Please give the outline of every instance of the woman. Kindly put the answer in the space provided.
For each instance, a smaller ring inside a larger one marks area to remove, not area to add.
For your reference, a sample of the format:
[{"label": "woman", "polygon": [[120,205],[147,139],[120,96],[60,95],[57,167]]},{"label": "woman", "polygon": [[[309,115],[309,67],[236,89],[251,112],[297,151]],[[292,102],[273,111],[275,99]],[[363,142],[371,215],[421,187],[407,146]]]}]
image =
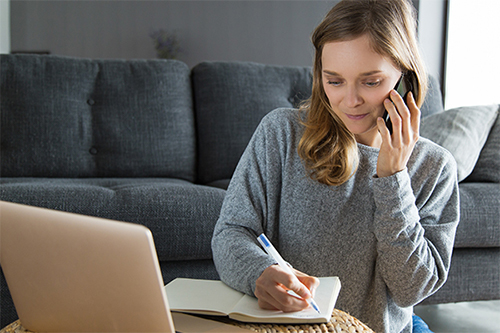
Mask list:
[{"label": "woman", "polygon": [[[343,286],[336,307],[350,313],[378,332],[412,332],[412,307],[439,289],[446,280],[459,216],[456,162],[447,151],[419,136],[420,107],[425,97],[427,77],[418,52],[414,9],[406,0],[346,0],[336,5],[314,31],[312,38],[316,53],[313,71],[313,89],[311,98],[300,110],[282,109],[273,111],[262,120],[241,159],[231,181],[214,234],[212,245],[215,264],[222,280],[233,288],[257,297],[262,308],[294,311],[303,310],[318,284],[317,276],[339,276]],[[288,275],[263,250],[255,239],[261,233],[265,233],[295,270],[295,276]],[[416,77],[418,94],[407,96],[406,104],[393,88],[402,76],[413,72]],[[393,125],[392,135],[381,117],[387,109]],[[289,296],[286,289],[292,289],[304,299]]]}]

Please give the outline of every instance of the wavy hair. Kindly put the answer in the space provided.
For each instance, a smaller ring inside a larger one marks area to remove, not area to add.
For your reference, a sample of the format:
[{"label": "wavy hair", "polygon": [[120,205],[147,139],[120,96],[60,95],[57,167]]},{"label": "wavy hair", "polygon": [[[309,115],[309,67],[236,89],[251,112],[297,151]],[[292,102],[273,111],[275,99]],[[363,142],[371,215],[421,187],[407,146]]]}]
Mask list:
[{"label": "wavy hair", "polygon": [[416,34],[416,15],[414,7],[406,0],[343,0],[336,5],[332,9],[314,31],[311,38],[315,49],[315,57],[313,67],[313,84],[311,97],[299,108],[303,116],[305,129],[298,148],[299,155],[304,161],[311,178],[328,185],[340,185],[347,181],[356,171],[359,161],[357,145],[354,135],[347,128],[334,112],[324,91],[322,79],[322,52],[325,44],[331,42],[351,40],[364,35],[368,36],[372,47],[375,52],[391,60],[403,73],[409,71],[415,72],[419,86],[418,93],[415,97],[418,107],[422,105],[427,89],[427,74],[419,51]]}]

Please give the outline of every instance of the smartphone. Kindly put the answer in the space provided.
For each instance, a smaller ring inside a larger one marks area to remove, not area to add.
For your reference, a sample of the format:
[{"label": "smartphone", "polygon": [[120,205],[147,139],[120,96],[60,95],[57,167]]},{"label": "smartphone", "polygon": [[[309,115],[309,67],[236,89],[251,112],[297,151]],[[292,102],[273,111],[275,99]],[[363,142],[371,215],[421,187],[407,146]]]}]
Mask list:
[{"label": "smartphone", "polygon": [[[398,93],[402,96],[405,103],[406,104],[408,94],[411,90],[413,96],[417,96],[417,91],[418,87],[416,75],[413,71],[409,71],[403,74],[396,84],[394,88]],[[392,123],[389,114],[386,109],[384,113],[383,118],[388,129],[392,135]]]}]

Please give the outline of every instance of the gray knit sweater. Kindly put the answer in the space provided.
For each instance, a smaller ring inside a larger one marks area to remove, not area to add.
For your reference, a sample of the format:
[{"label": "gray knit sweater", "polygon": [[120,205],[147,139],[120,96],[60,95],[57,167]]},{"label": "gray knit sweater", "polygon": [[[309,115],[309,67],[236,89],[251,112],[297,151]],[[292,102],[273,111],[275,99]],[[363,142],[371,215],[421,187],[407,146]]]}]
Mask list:
[{"label": "gray knit sweater", "polygon": [[377,332],[411,332],[413,306],[439,289],[446,280],[459,216],[459,197],[456,165],[451,153],[421,137],[415,147],[406,169],[389,177],[376,178],[378,149],[358,144],[360,161],[357,171],[350,180],[339,186],[327,186],[309,178],[303,163],[296,151],[303,129],[298,120],[298,110],[278,109],[267,115],[256,130],[233,175],[214,233],[212,244],[214,260],[221,279],[230,286],[253,296],[256,280],[265,268],[275,263],[258,244],[256,237],[264,231],[286,261],[297,269],[313,276],[339,276],[342,286],[336,307],[361,320]]}]

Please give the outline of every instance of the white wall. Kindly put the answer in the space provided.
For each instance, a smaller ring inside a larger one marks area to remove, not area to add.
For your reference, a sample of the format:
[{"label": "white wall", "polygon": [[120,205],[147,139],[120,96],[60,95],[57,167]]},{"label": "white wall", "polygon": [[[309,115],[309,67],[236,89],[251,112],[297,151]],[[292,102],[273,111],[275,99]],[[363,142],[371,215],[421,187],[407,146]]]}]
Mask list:
[{"label": "white wall", "polygon": [[229,60],[252,61],[274,64],[308,66],[312,65],[312,48],[310,37],[312,31],[336,1],[136,1],[80,1],[27,1],[17,0],[11,2],[12,51],[49,51],[53,54],[93,58],[155,58],[155,52],[151,39],[148,35],[150,31],[162,28],[167,30],[176,31],[185,52],[179,58],[190,66],[205,60]]},{"label": "white wall", "polygon": [[420,0],[417,5],[418,7],[418,37],[421,50],[428,72],[438,80],[443,88],[444,82],[444,64],[446,37],[447,0]]},{"label": "white wall", "polygon": [[10,53],[10,0],[0,0],[0,53]]},{"label": "white wall", "polygon": [[455,0],[450,2],[448,42],[446,76],[446,97],[445,104],[446,108],[452,108],[460,106],[468,106],[500,103],[500,66],[499,62],[500,46],[500,0],[477,0],[472,3],[466,0]]},{"label": "white wall", "polygon": [[[328,11],[339,0],[250,0],[228,1],[211,0],[199,1],[153,1],[141,0],[119,1],[97,0],[47,1],[15,0],[11,2],[12,51],[48,51],[54,54],[93,58],[152,58],[156,56],[152,41],[148,35],[152,30],[161,28],[177,32],[184,50],[179,59],[191,66],[205,60],[228,60],[253,61],[272,64],[307,66],[312,64],[312,48],[310,37],[312,31]],[[442,79],[443,68],[446,0],[412,0],[419,13],[419,37],[426,62],[432,75]]]}]

